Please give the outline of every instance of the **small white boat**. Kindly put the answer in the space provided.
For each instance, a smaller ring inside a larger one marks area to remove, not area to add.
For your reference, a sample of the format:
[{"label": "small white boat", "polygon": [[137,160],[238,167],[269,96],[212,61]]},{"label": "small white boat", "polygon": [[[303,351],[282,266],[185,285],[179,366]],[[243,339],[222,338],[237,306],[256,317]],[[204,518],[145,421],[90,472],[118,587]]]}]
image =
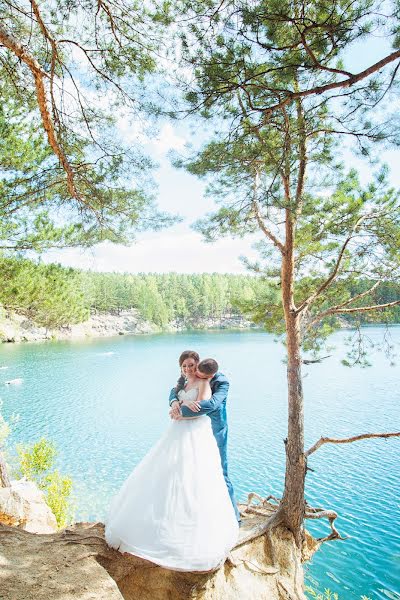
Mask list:
[{"label": "small white boat", "polygon": [[21,378],[16,378],[5,382],[6,385],[18,385],[22,383],[23,381],[23,379]]},{"label": "small white boat", "polygon": [[0,370],[5,370],[9,368],[8,366],[0,366]]}]

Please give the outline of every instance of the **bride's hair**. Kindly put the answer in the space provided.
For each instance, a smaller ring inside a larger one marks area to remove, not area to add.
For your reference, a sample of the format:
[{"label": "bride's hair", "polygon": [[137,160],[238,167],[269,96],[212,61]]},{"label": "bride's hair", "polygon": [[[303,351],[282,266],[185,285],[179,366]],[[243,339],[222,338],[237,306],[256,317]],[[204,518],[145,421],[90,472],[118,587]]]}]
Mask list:
[{"label": "bride's hair", "polygon": [[[200,358],[198,353],[194,351],[187,350],[183,352],[182,352],[179,358],[179,366],[181,367],[183,363],[186,359],[191,358],[199,364]],[[175,388],[176,392],[177,393],[184,388],[185,384],[185,377],[181,374],[177,382],[177,384]]]}]

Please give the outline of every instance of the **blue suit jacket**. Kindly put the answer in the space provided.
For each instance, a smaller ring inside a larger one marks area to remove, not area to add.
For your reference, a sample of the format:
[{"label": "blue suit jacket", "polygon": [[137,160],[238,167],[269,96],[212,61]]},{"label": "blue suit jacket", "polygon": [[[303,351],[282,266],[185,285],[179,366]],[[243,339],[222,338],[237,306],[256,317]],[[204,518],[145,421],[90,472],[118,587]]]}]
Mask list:
[{"label": "blue suit jacket", "polygon": [[[210,417],[212,424],[212,429],[218,445],[223,465],[225,467],[227,451],[227,442],[228,428],[226,410],[226,405],[229,383],[226,377],[218,371],[211,380],[210,384],[212,392],[212,397],[208,400],[204,400],[200,402],[201,410],[195,413],[185,406],[181,407],[182,417],[191,417],[205,415]],[[174,387],[170,392],[169,403],[177,399]]]}]

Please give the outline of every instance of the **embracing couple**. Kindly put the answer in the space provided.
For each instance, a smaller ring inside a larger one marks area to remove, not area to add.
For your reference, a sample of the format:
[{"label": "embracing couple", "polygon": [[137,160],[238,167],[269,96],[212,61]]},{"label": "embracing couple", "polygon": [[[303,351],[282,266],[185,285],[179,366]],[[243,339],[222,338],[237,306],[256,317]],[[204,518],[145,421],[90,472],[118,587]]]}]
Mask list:
[{"label": "embracing couple", "polygon": [[225,376],[218,371],[218,365],[214,359],[201,360],[195,351],[184,351],[179,358],[181,376],[169,396],[171,424],[159,440],[132,472],[112,500],[106,521],[105,536],[107,543],[113,548],[141,557],[166,568],[185,571],[206,571],[220,566],[237,540],[240,515],[235,501],[233,488],[228,476],[227,457],[227,432],[226,403],[229,383]]}]

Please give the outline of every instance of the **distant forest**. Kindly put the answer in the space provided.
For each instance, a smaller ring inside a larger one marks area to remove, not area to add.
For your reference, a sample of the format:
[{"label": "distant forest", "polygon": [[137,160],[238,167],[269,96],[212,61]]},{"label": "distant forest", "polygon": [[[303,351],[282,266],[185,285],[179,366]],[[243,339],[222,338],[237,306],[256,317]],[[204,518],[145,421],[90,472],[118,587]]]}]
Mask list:
[{"label": "distant forest", "polygon": [[[57,264],[44,264],[21,258],[4,258],[0,259],[0,303],[3,311],[13,311],[26,316],[38,324],[51,329],[84,321],[94,312],[118,313],[128,309],[136,309],[143,318],[163,329],[176,319],[184,322],[233,315],[242,315],[261,324],[268,323],[268,306],[274,303],[279,304],[280,290],[276,283],[261,276],[221,274],[139,274],[97,273],[62,267]],[[400,284],[383,283],[376,291],[375,300],[380,303],[390,302],[400,297]],[[363,322],[400,322],[400,305],[387,314],[379,313],[361,315]],[[352,296],[367,288],[370,283],[366,280],[359,280],[348,293]]]}]

